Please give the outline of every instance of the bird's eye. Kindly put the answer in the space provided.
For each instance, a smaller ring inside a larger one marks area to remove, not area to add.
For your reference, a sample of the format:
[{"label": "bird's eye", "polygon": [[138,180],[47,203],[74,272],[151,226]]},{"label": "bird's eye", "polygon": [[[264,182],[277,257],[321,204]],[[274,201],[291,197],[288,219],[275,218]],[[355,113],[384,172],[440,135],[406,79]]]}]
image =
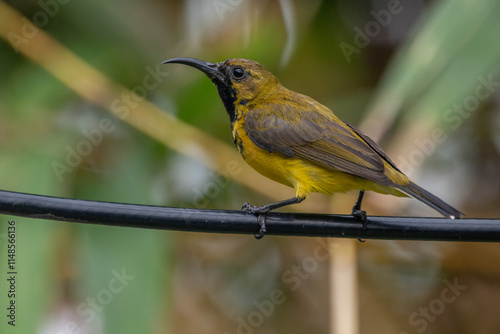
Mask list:
[{"label": "bird's eye", "polygon": [[246,73],[244,69],[240,67],[236,67],[231,70],[231,75],[234,79],[238,80],[244,78]]}]

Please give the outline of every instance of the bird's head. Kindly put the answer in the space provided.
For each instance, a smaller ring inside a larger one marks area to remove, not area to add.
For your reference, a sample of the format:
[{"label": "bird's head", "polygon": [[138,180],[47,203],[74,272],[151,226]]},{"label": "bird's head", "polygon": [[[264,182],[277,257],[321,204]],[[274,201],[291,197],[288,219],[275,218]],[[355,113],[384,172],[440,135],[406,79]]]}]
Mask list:
[{"label": "bird's head", "polygon": [[224,104],[232,122],[235,116],[235,107],[239,104],[246,105],[263,98],[281,86],[277,78],[258,63],[254,61],[240,58],[230,59],[224,61],[220,63],[212,63],[192,58],[172,58],[162,63],[179,63],[193,67],[205,73],[212,81],[215,85]]}]

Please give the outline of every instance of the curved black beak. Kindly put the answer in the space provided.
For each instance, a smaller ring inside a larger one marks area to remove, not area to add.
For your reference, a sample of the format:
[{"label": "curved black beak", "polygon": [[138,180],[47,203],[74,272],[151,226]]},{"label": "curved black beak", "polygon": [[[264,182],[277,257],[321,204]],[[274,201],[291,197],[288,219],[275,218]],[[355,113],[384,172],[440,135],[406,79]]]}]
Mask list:
[{"label": "curved black beak", "polygon": [[224,81],[224,75],[219,69],[217,64],[212,63],[203,61],[198,59],[185,57],[180,58],[173,58],[162,62],[162,64],[173,63],[177,63],[187,65],[195,68],[201,71],[207,75],[211,80],[215,79],[220,81]]}]

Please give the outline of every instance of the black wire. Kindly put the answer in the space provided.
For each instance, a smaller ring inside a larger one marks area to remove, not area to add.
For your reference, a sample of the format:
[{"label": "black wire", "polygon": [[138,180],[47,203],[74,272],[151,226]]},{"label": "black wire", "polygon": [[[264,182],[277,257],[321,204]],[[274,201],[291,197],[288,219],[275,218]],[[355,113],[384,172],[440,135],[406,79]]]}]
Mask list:
[{"label": "black wire", "polygon": [[[257,217],[249,213],[241,211],[194,209],[92,201],[27,194],[0,190],[0,214],[79,223],[139,228],[196,232],[230,233],[253,234],[259,231]],[[362,239],[385,239],[494,242],[500,241],[500,219],[464,219],[454,220],[443,218],[397,217],[368,216],[366,229],[363,224],[352,216],[297,213],[285,213],[271,212],[266,217],[267,235],[287,235],[317,237],[340,237]]]}]

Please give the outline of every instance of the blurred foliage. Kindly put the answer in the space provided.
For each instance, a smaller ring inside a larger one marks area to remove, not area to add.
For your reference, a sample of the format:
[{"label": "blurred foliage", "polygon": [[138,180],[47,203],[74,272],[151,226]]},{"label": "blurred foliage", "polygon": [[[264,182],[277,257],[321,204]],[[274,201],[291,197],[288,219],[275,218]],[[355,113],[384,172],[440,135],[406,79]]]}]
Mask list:
[{"label": "blurred foliage", "polygon": [[[175,206],[236,209],[245,201],[262,204],[283,193],[265,180],[245,187],[246,169],[231,180],[221,167],[226,147],[232,146],[228,120],[213,86],[202,74],[179,66],[168,68],[168,76],[144,97],[161,109],[226,144],[223,150],[213,151],[193,140],[175,151],[152,138],[162,138],[156,127],[144,128],[131,121],[127,123],[109,113],[110,108],[83,97],[77,88],[93,75],[82,75],[69,84],[58,80],[19,48],[39,40],[27,22],[34,22],[42,30],[114,84],[137,90],[160,62],[171,57],[190,56],[215,62],[239,56],[259,61],[291,89],[304,93],[331,107],[341,119],[357,125],[382,143],[396,163],[425,187],[456,206],[472,218],[499,215],[499,118],[500,1],[372,1],[363,3],[323,1],[120,1],[1,1],[0,30],[4,40],[0,45],[0,189],[85,199]],[[328,260],[316,262],[317,268],[300,276],[288,276],[296,266],[304,266],[322,244],[318,239],[267,237],[258,242],[247,236],[211,235],[74,225],[0,215],[0,278],[6,273],[5,233],[9,219],[17,222],[18,314],[16,330],[25,333],[71,333],[71,328],[60,327],[72,324],[82,333],[232,333],[245,331],[241,326],[276,289],[283,291],[284,303],[274,305],[273,312],[251,330],[266,333],[329,332]],[[500,273],[496,267],[498,246],[490,245],[371,241],[359,246],[360,330],[364,333],[414,333],[424,325],[411,321],[411,315],[439,299],[448,282],[457,280],[468,288],[426,322],[426,333],[464,332],[497,333],[500,326],[495,316],[483,316],[499,307]],[[413,201],[369,194],[365,204],[369,214],[434,214]],[[347,213],[355,195],[336,197],[331,209],[325,197],[319,196],[297,208]],[[7,8],[14,8],[25,16],[25,35],[13,41],[11,21],[5,15]],[[109,286],[123,269],[132,278],[117,286]],[[82,73],[64,63],[49,64],[63,72]],[[6,281],[0,280],[0,300],[4,309]],[[186,142],[173,123],[163,131],[173,133]],[[491,83],[479,97],[476,89],[486,81]],[[294,290],[289,277],[299,277],[300,287]],[[1,332],[13,332],[4,319],[0,324]],[[434,130],[444,131],[440,141],[431,138]],[[96,96],[105,89],[95,85]],[[95,298],[100,305],[87,304]]]}]

